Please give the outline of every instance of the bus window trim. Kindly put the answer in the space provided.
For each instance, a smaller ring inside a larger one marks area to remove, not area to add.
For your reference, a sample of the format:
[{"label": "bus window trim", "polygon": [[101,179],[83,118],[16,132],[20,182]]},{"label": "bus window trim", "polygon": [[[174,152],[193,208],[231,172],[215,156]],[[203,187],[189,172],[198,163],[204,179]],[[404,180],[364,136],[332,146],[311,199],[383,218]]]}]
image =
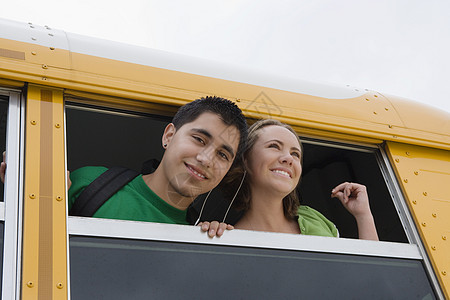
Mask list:
[{"label": "bus window trim", "polygon": [[21,264],[20,260],[21,254],[22,211],[23,183],[21,174],[23,173],[23,142],[23,131],[22,131],[24,119],[23,96],[20,91],[1,89],[1,94],[9,97],[7,124],[7,133],[6,150],[8,154],[6,161],[8,167],[6,171],[5,188],[5,197],[3,205],[4,209],[4,238],[3,261],[2,299],[16,299],[20,293],[20,272]]},{"label": "bus window trim", "polygon": [[418,250],[417,246],[413,244],[372,241],[353,239],[312,236],[241,230],[236,229],[226,232],[221,238],[210,238],[197,227],[188,225],[181,225],[108,219],[77,217],[69,217],[69,235],[89,236],[126,239],[150,240],[187,243],[231,246],[288,250],[294,250],[327,253],[358,255],[368,256],[422,260],[422,256]]}]

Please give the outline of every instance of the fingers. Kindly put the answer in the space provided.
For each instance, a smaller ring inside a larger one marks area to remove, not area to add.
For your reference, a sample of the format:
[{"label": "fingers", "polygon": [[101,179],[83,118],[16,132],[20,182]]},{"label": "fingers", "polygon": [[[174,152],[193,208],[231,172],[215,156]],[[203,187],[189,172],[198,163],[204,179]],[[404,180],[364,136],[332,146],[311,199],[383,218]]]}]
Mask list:
[{"label": "fingers", "polygon": [[213,236],[221,237],[225,231],[226,230],[231,230],[235,228],[232,225],[224,223],[219,223],[218,221],[214,221],[210,222],[205,221],[198,224],[199,227],[200,225],[203,232],[207,232],[209,237],[215,237]]},{"label": "fingers", "polygon": [[333,189],[331,193],[331,196],[337,198],[345,203],[347,203],[352,194],[356,192],[357,193],[362,192],[366,193],[366,187],[363,185],[357,183],[345,182],[340,184]]},{"label": "fingers", "polygon": [[70,189],[72,183],[70,177],[70,171],[67,171],[67,189]]},{"label": "fingers", "polygon": [[6,164],[6,151],[4,151],[3,154],[3,160],[0,165],[0,179],[3,184],[5,181]]}]

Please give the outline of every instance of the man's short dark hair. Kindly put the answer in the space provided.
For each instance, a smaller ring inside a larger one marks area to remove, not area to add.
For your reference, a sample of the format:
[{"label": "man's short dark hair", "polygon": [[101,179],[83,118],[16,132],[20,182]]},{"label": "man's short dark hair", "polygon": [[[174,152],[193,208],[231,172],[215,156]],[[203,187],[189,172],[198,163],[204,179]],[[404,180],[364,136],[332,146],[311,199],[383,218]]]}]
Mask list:
[{"label": "man's short dark hair", "polygon": [[247,124],[240,108],[233,102],[227,99],[215,96],[208,96],[196,100],[185,105],[179,108],[172,121],[176,129],[181,128],[184,124],[192,122],[198,118],[202,114],[206,112],[210,112],[218,115],[225,125],[235,126],[238,130],[240,134],[240,139],[236,158],[240,157],[245,147],[247,139]]}]

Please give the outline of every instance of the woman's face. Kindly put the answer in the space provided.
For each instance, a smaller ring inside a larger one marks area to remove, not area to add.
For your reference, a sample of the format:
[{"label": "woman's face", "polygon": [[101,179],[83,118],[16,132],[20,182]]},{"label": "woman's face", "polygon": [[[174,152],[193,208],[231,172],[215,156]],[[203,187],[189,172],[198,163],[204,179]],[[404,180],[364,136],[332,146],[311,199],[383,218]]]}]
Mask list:
[{"label": "woman's face", "polygon": [[275,125],[270,125],[258,130],[259,136],[246,158],[246,163],[250,179],[252,190],[257,189],[263,189],[270,193],[277,193],[286,196],[297,186],[302,172],[301,161],[301,149],[297,138],[292,132],[285,128]]}]

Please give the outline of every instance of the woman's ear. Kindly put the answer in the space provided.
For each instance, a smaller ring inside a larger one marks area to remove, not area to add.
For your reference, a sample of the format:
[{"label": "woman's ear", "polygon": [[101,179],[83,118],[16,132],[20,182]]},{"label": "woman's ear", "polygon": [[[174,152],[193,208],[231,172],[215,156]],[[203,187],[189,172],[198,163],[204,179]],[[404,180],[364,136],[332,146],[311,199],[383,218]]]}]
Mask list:
[{"label": "woman's ear", "polygon": [[166,149],[170,143],[176,132],[175,124],[171,123],[166,126],[163,134],[162,139],[163,148]]},{"label": "woman's ear", "polygon": [[248,174],[249,170],[248,165],[248,161],[245,157],[243,160],[243,165],[244,169]]}]

